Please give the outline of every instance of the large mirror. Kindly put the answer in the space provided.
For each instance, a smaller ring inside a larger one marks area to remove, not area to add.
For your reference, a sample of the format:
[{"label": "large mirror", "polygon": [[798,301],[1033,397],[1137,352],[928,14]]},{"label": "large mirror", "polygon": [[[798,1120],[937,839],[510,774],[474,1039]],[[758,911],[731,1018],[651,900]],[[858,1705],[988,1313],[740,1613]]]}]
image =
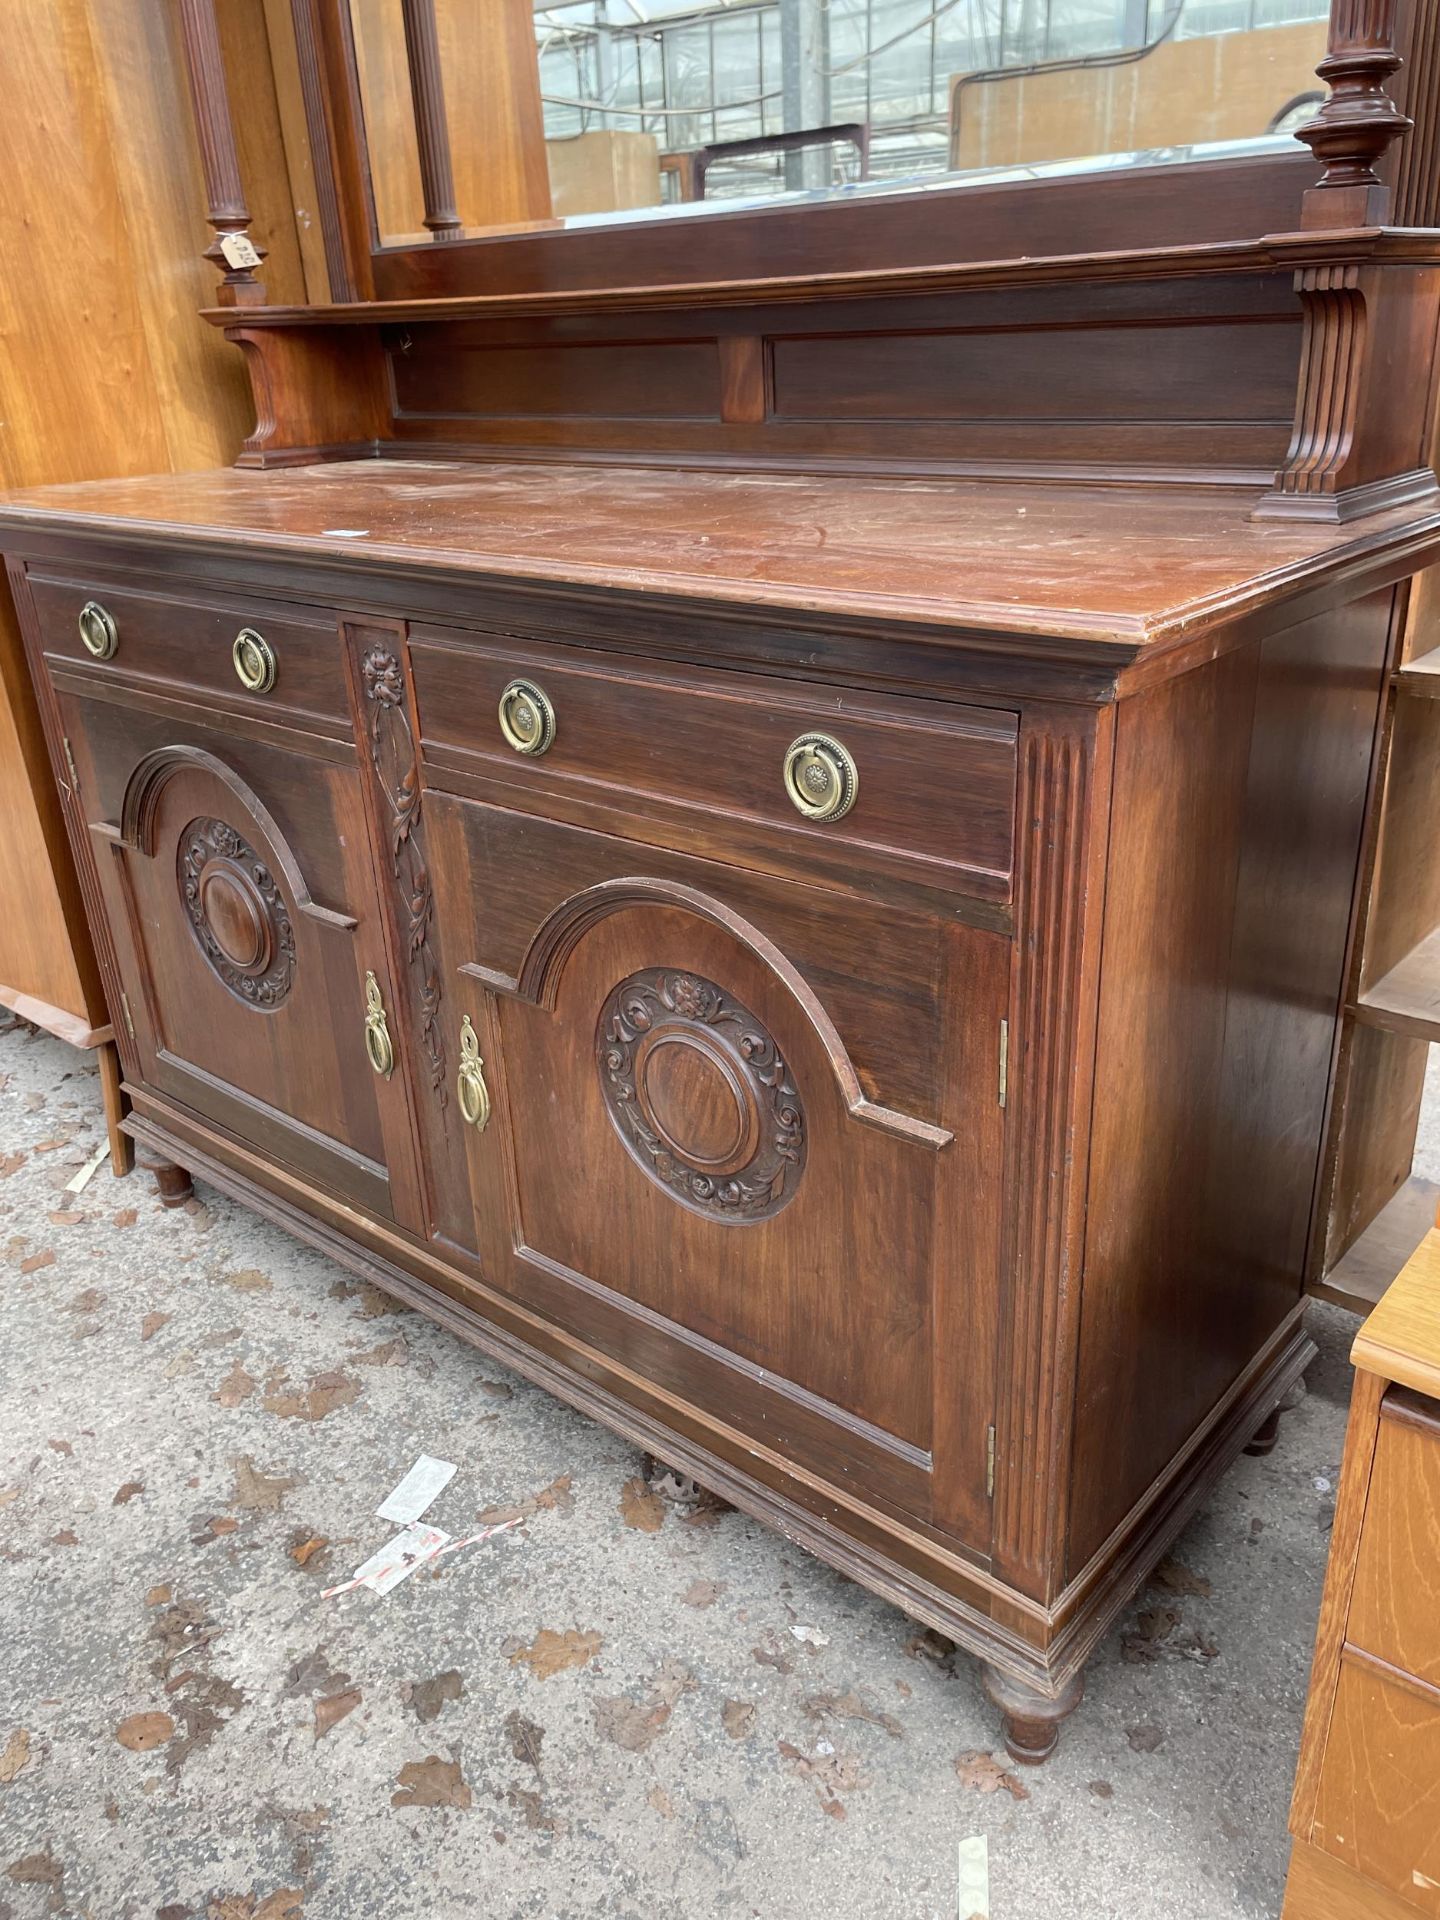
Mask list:
[{"label": "large mirror", "polygon": [[[459,222],[467,233],[563,223],[686,217],[789,197],[881,194],[898,189],[1285,150],[1325,96],[1314,70],[1325,51],[1329,0],[432,0],[422,0],[437,33]],[[381,240],[393,246],[426,236],[404,17],[411,0],[350,0]]]}]

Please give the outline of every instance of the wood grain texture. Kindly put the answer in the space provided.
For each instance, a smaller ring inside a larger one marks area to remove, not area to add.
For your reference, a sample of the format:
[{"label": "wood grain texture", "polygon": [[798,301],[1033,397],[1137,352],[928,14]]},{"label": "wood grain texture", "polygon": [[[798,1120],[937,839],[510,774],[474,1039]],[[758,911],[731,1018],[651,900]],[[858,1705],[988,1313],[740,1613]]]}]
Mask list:
[{"label": "wood grain texture", "polygon": [[1418,1690],[1415,1682],[1366,1663],[1347,1651],[1343,1659],[1309,1839],[1319,1848],[1356,1869],[1365,1879],[1406,1900],[1418,1914],[1440,1915],[1440,1689]]},{"label": "wood grain texture", "polygon": [[1432,1230],[1359,1332],[1351,1355],[1355,1366],[1440,1401],[1440,1230]]},{"label": "wood grain texture", "polygon": [[1294,1841],[1281,1920],[1413,1920],[1415,1909],[1409,1902],[1363,1879],[1360,1875],[1304,1840]]},{"label": "wood grain texture", "polygon": [[1440,1689],[1440,1633],[1436,1632],[1432,1585],[1440,1559],[1440,1402],[1405,1397],[1403,1391],[1389,1394],[1382,1410],[1369,1502],[1355,1574],[1346,1638],[1355,1646]]}]

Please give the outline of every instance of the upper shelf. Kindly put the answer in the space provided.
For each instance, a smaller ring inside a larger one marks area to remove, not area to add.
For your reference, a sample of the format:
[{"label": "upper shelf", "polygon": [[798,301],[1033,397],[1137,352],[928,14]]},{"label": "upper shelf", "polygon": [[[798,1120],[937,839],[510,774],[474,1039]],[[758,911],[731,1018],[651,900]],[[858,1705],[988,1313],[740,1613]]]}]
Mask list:
[{"label": "upper shelf", "polygon": [[1356,592],[1414,569],[1440,554],[1440,510],[1396,509],[1350,525],[1252,519],[1253,495],[1214,488],[1151,489],[773,473],[752,474],[624,464],[375,460],[260,471],[237,469],[83,483],[0,495],[0,535],[11,548],[39,527],[313,557],[509,580],[589,586],[997,636],[1080,642],[1080,651],[1122,666],[1140,652],[1200,639],[1215,626],[1318,587]]}]

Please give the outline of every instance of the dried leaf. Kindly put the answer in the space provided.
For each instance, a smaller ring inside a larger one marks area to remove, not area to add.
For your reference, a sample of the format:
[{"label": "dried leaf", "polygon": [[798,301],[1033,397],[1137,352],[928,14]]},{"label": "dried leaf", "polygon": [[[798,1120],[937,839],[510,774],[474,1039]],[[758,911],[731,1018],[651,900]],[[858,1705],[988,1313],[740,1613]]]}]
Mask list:
[{"label": "dried leaf", "polygon": [[956,1652],[956,1644],[933,1629],[926,1628],[914,1634],[905,1642],[903,1650],[908,1657],[940,1665],[948,1663]]},{"label": "dried leaf", "polygon": [[625,1525],[646,1533],[657,1533],[663,1525],[665,1516],[664,1504],[642,1477],[636,1476],[626,1482],[620,1493],[619,1509]]},{"label": "dried leaf", "polygon": [[256,1381],[247,1372],[237,1356],[230,1372],[212,1397],[227,1409],[237,1407],[255,1391]]},{"label": "dried leaf", "polygon": [[509,1521],[529,1518],[539,1511],[554,1511],[567,1515],[573,1508],[573,1477],[569,1474],[560,1476],[547,1487],[519,1504],[487,1508],[477,1513],[477,1524],[481,1526],[499,1525]]},{"label": "dried leaf", "polygon": [[130,1480],[123,1484],[113,1496],[112,1505],[117,1506],[126,1505],[135,1497],[145,1491],[145,1484],[137,1480]]},{"label": "dried leaf", "polygon": [[400,1770],[398,1778],[401,1791],[392,1794],[391,1805],[420,1807],[451,1806],[468,1809],[472,1802],[472,1790],[463,1782],[459,1763],[432,1755],[421,1761],[407,1762]]},{"label": "dried leaf", "polygon": [[637,1702],[623,1695],[598,1699],[594,1707],[595,1725],[601,1735],[626,1751],[642,1752],[667,1729],[676,1702],[682,1693],[695,1687],[693,1675],[674,1661],[666,1662],[642,1701]]},{"label": "dried leaf", "polygon": [[83,1212],[72,1209],[56,1209],[48,1212],[47,1217],[52,1224],[65,1226],[81,1223],[86,1217]]},{"label": "dried leaf", "polygon": [[21,1260],[19,1272],[28,1275],[55,1264],[56,1257],[53,1250],[47,1249]]},{"label": "dried leaf", "polygon": [[24,1165],[29,1157],[25,1151],[18,1151],[6,1155],[0,1159],[0,1177],[6,1178],[10,1177]]},{"label": "dried leaf", "polygon": [[66,1528],[60,1530],[50,1538],[49,1544],[56,1546],[74,1546],[79,1544],[77,1535],[72,1529]]},{"label": "dried leaf", "polygon": [[709,1608],[727,1589],[728,1582],[705,1579],[697,1579],[691,1583],[682,1597],[684,1604],[697,1609]]},{"label": "dried leaf", "polygon": [[300,1693],[312,1693],[337,1692],[349,1685],[351,1675],[331,1669],[324,1648],[319,1648],[289,1667],[284,1692],[287,1697]]},{"label": "dried leaf", "polygon": [[725,1732],[732,1739],[746,1739],[753,1730],[756,1708],[754,1703],[735,1699],[727,1699],[723,1704],[721,1718]]},{"label": "dried leaf", "polygon": [[234,1462],[236,1477],[236,1490],[232,1501],[235,1506],[248,1511],[275,1511],[280,1508],[285,1494],[299,1484],[294,1478],[282,1476],[269,1476],[256,1468],[250,1456],[238,1456]]},{"label": "dried leaf", "polygon": [[327,1537],[312,1536],[290,1550],[291,1556],[301,1567],[305,1567],[315,1555],[329,1546]]},{"label": "dried leaf", "polygon": [[73,1445],[69,1440],[62,1438],[53,1438],[47,1439],[47,1446],[54,1452],[67,1456],[73,1456]]},{"label": "dried leaf", "polygon": [[[84,1290],[69,1302],[69,1310],[81,1315],[92,1315],[107,1301],[107,1295],[97,1288],[91,1287]],[[48,1257],[53,1259],[53,1253]]]},{"label": "dried leaf", "polygon": [[147,1342],[173,1317],[166,1312],[152,1311],[144,1316],[141,1325],[141,1342]]},{"label": "dried leaf", "polygon": [[827,1718],[857,1720],[881,1727],[893,1739],[903,1738],[903,1729],[897,1719],[881,1710],[871,1706],[853,1689],[842,1694],[824,1693],[811,1696],[802,1702],[802,1710],[809,1719],[818,1720]]},{"label": "dried leaf", "polygon": [[235,1532],[238,1528],[239,1523],[232,1516],[214,1516],[207,1523],[208,1529],[213,1536],[223,1536]]},{"label": "dried leaf", "polygon": [[851,1751],[831,1749],[828,1742],[818,1743],[815,1753],[807,1755],[788,1741],[780,1741],[777,1748],[789,1771],[814,1785],[824,1811],[832,1817],[843,1819],[847,1816],[837,1793],[869,1786],[869,1778],[862,1772],[859,1756]]},{"label": "dried leaf", "polygon": [[1209,1579],[1196,1574],[1187,1566],[1172,1557],[1166,1557],[1152,1573],[1148,1583],[1150,1587],[1178,1595],[1210,1596],[1213,1588]]},{"label": "dried leaf", "polygon": [[522,1715],[518,1709],[512,1709],[507,1715],[504,1724],[512,1752],[516,1759],[528,1763],[538,1772],[541,1768],[541,1752],[544,1735],[544,1728]]},{"label": "dried leaf", "polygon": [[138,1217],[137,1209],[130,1207],[118,1210],[113,1216],[112,1223],[117,1229],[125,1229],[134,1225]]},{"label": "dried leaf", "polygon": [[243,1292],[267,1291],[272,1289],[273,1283],[270,1276],[257,1269],[249,1268],[227,1273],[221,1276],[226,1285]]},{"label": "dried leaf", "polygon": [[315,1705],[315,1738],[321,1738],[350,1713],[361,1704],[363,1696],[361,1688],[353,1688],[318,1699]]},{"label": "dried leaf", "polygon": [[1088,1790],[1096,1797],[1103,1800],[1113,1799],[1114,1789],[1112,1784],[1104,1780],[1095,1780],[1088,1783]]},{"label": "dried leaf", "polygon": [[583,1667],[594,1657],[602,1643],[602,1635],[596,1630],[566,1630],[562,1633],[542,1628],[533,1643],[513,1651],[510,1656],[512,1664],[522,1663],[529,1666],[535,1678],[542,1680],[569,1669]]},{"label": "dried leaf", "polygon": [[13,1730],[0,1756],[0,1784],[10,1784],[29,1762],[31,1737],[27,1729],[19,1728]]},{"label": "dried leaf", "polygon": [[566,1831],[566,1823],[558,1817],[545,1812],[540,1794],[532,1790],[512,1787],[507,1790],[507,1802],[521,1811],[527,1829],[560,1833]]},{"label": "dried leaf", "polygon": [[656,1785],[651,1787],[647,1795],[647,1803],[667,1820],[676,1818],[676,1809],[668,1792],[662,1786]]},{"label": "dried leaf", "polygon": [[304,1893],[299,1889],[281,1889],[271,1895],[255,1909],[253,1920],[301,1920]]},{"label": "dried leaf", "polygon": [[15,1502],[20,1496],[21,1489],[17,1487],[8,1487],[0,1490],[0,1509],[4,1509]]},{"label": "dried leaf", "polygon": [[407,1366],[409,1359],[409,1349],[403,1336],[399,1335],[372,1348],[349,1356],[351,1363],[369,1366]]},{"label": "dried leaf", "polygon": [[477,1383],[481,1391],[493,1398],[505,1401],[513,1399],[514,1389],[509,1383],[482,1379]]},{"label": "dried leaf", "polygon": [[367,1319],[407,1314],[413,1311],[406,1303],[388,1295],[369,1283],[362,1283],[359,1289],[360,1306],[356,1317]]},{"label": "dried leaf", "polygon": [[350,1404],[360,1396],[361,1384],[339,1371],[328,1371],[312,1376],[304,1392],[267,1391],[262,1403],[264,1410],[283,1418],[295,1418],[308,1422],[317,1422],[336,1409]]},{"label": "dried leaf", "polygon": [[971,1750],[959,1755],[954,1762],[955,1771],[962,1784],[988,1796],[1003,1788],[1017,1801],[1029,1800],[1029,1792],[1014,1773],[1007,1769],[988,1751]]},{"label": "dried leaf", "polygon": [[438,1717],[446,1702],[458,1700],[464,1692],[463,1678],[457,1670],[451,1669],[416,1684],[411,1690],[409,1702],[420,1722],[432,1722]]},{"label": "dried leaf", "polygon": [[23,1885],[47,1885],[58,1887],[63,1880],[65,1868],[47,1852],[40,1852],[19,1858],[6,1868],[6,1875],[13,1883]]},{"label": "dried leaf", "polygon": [[116,1727],[116,1738],[121,1745],[131,1752],[147,1752],[167,1742],[175,1732],[175,1723],[169,1715],[158,1711],[136,1713],[128,1717]]},{"label": "dried leaf", "polygon": [[1146,1753],[1155,1752],[1164,1742],[1164,1733],[1160,1727],[1151,1723],[1144,1723],[1126,1728],[1127,1739],[1132,1750]]}]

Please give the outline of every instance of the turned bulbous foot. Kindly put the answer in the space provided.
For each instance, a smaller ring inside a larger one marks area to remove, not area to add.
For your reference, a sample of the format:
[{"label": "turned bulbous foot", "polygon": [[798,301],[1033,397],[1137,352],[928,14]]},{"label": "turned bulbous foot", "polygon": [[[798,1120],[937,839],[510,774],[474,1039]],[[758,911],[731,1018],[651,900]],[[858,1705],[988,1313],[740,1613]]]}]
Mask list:
[{"label": "turned bulbous foot", "polygon": [[1276,1407],[1264,1420],[1244,1450],[1247,1455],[1261,1458],[1273,1451],[1278,1441],[1282,1408]]},{"label": "turned bulbous foot", "polygon": [[153,1173],[162,1207],[173,1209],[183,1207],[193,1196],[193,1188],[190,1175],[186,1170],[172,1163],[150,1163],[148,1170]]},{"label": "turned bulbous foot", "polygon": [[988,1663],[982,1666],[982,1681],[987,1698],[1001,1711],[1005,1746],[1010,1757],[1021,1765],[1039,1766],[1051,1755],[1058,1741],[1061,1724],[1080,1703],[1084,1690],[1084,1672],[1077,1673],[1053,1695],[1042,1693]]}]

